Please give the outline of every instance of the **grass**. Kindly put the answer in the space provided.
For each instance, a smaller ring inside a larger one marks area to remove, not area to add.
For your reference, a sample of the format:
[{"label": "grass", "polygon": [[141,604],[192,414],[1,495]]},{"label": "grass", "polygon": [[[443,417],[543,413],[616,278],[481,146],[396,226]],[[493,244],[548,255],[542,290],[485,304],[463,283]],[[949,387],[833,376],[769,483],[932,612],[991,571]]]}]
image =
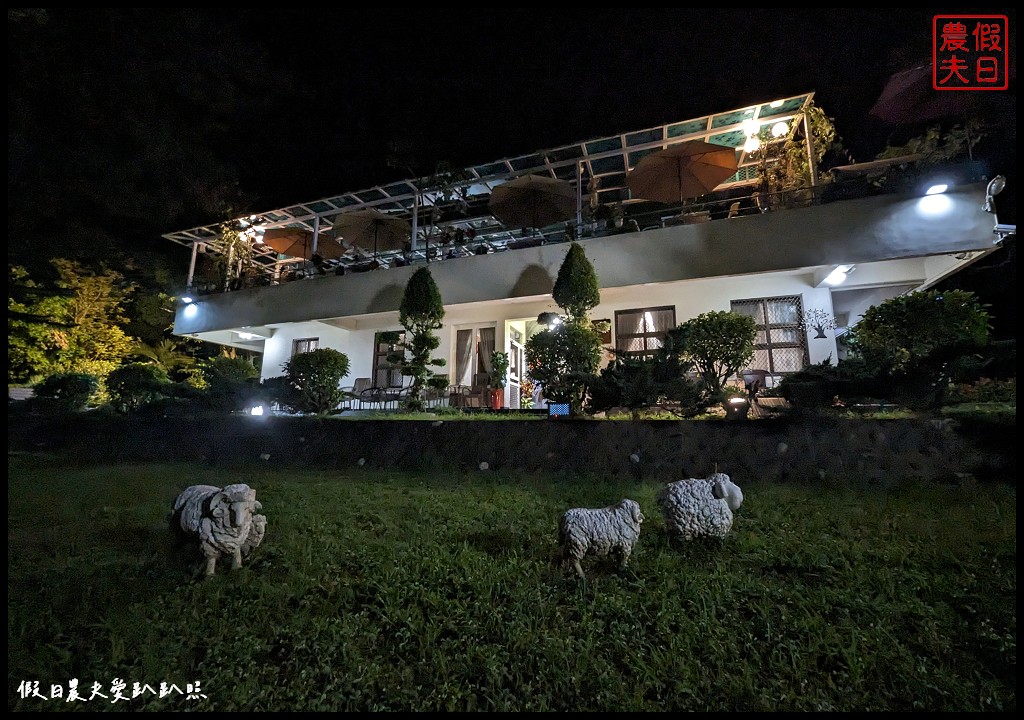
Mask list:
[{"label": "grass", "polygon": [[[194,465],[75,467],[37,456],[9,456],[9,710],[384,711],[1013,711],[1016,706],[1015,488],[1002,485],[963,487],[909,486],[887,491],[869,487],[770,485],[734,477],[746,495],[732,532],[723,542],[670,543],[653,500],[658,486],[638,481],[607,482],[589,478],[367,471],[276,471],[266,466],[228,469]],[[164,518],[174,497],[186,484],[246,482],[256,488],[269,522],[266,540],[241,571],[220,562],[217,576],[203,581],[199,557],[174,552]],[[626,496],[639,501],[647,518],[629,567],[623,571],[601,558],[585,559],[586,582],[557,566],[556,518],[568,506],[605,506]],[[108,695],[114,678],[151,685],[200,683],[205,699],[145,696],[114,705],[108,700],[74,703],[18,696],[23,680],[67,686],[71,677]]]}]

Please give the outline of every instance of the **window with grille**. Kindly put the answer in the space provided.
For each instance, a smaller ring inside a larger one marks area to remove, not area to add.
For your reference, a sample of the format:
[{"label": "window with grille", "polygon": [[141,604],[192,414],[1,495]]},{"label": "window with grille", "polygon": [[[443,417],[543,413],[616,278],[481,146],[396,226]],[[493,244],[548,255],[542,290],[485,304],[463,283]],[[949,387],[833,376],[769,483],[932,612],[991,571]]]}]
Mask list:
[{"label": "window with grille", "polygon": [[809,362],[806,335],[801,321],[803,315],[801,295],[731,301],[731,310],[752,317],[756,323],[755,354],[748,367],[767,370],[773,374],[783,374],[795,372],[804,368]]},{"label": "window with grille", "polygon": [[378,388],[399,387],[403,386],[403,377],[400,362],[392,362],[388,356],[403,352],[399,347],[400,343],[404,342],[405,333],[401,331],[393,331],[384,333],[375,333],[372,386]]},{"label": "window with grille", "polygon": [[616,349],[627,357],[648,358],[664,345],[666,334],[675,327],[675,306],[618,311],[615,314]]},{"label": "window with grille", "polygon": [[293,345],[292,354],[293,356],[299,353],[310,352],[319,348],[319,338],[302,338],[293,340]]}]

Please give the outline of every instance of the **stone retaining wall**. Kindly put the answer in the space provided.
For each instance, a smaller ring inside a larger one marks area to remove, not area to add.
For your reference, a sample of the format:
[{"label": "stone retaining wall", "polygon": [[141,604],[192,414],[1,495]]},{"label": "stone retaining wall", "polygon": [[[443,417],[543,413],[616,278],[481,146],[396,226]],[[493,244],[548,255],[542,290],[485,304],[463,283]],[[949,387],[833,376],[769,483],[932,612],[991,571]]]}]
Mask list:
[{"label": "stone retaining wall", "polygon": [[735,477],[780,480],[858,479],[870,483],[887,483],[909,478],[954,482],[966,479],[1011,479],[1016,475],[1012,427],[1004,439],[991,431],[968,433],[948,421],[848,420],[821,417],[762,421],[599,421],[593,420],[497,421],[419,421],[347,420],[308,417],[118,418],[84,414],[61,419],[14,420],[9,423],[9,449],[47,452],[85,462],[199,461],[219,465],[266,463],[279,467],[333,468],[376,467],[478,471],[482,462],[491,470],[635,477],[662,481],[707,475],[717,469]]}]

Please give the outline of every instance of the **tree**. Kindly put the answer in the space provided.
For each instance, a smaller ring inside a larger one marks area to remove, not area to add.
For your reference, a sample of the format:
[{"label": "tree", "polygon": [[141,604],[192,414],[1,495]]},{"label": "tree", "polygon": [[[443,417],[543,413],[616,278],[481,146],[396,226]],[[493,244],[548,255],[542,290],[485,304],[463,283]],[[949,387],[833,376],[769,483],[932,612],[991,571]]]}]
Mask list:
[{"label": "tree", "polygon": [[442,358],[431,358],[431,353],[439,347],[440,341],[434,332],[441,327],[445,312],[440,292],[428,268],[420,267],[409,279],[399,308],[400,322],[406,330],[406,339],[397,345],[403,352],[399,358],[403,375],[411,376],[413,380],[404,402],[406,409],[413,412],[423,411],[425,405],[425,392],[434,376],[433,367],[445,367],[446,361]]},{"label": "tree", "polygon": [[599,284],[593,267],[579,244],[572,242],[559,270],[552,294],[555,301],[566,313],[566,317],[531,337],[526,343],[526,354],[530,377],[542,385],[545,397],[556,402],[568,402],[573,413],[581,413],[585,409],[588,384],[592,381],[601,361],[601,338],[587,314],[600,303]]},{"label": "tree", "polygon": [[685,322],[668,332],[664,349],[665,355],[676,355],[684,361],[691,363],[700,376],[707,403],[717,401],[722,394],[725,381],[742,370],[753,357],[756,332],[756,324],[750,316],[728,311],[710,311]]},{"label": "tree", "polygon": [[335,410],[344,398],[345,394],[340,385],[341,381],[349,372],[349,357],[345,354],[332,348],[320,348],[315,350],[294,354],[283,366],[289,384],[295,392],[291,399],[293,409],[299,412],[327,414]]},{"label": "tree", "polygon": [[80,264],[66,259],[56,259],[51,262],[58,275],[54,288],[46,289],[32,283],[22,268],[9,270],[9,276],[32,290],[32,297],[26,302],[21,302],[9,294],[9,310],[19,315],[9,320],[9,381],[20,382],[57,373],[85,373],[103,379],[130,355],[133,347],[133,340],[121,326],[127,321],[122,312],[122,305],[134,290],[134,285],[126,282],[120,273],[112,270],[92,271]]}]

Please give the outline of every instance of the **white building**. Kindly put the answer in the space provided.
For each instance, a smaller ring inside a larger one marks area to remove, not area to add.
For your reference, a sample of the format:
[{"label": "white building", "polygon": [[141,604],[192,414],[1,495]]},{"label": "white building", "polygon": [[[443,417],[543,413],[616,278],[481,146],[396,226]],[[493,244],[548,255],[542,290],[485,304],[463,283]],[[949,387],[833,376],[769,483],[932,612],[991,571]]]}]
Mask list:
[{"label": "white building", "polygon": [[[218,284],[177,310],[174,333],[262,353],[262,377],[282,375],[281,366],[293,353],[318,347],[332,347],[348,354],[352,368],[346,382],[368,377],[375,386],[398,381],[376,339],[379,331],[399,330],[398,309],[408,278],[427,260],[428,248],[444,237],[457,239],[428,265],[446,306],[440,347],[452,385],[469,385],[494,348],[511,353],[510,379],[504,405],[516,409],[525,366],[523,348],[541,312],[558,311],[550,292],[569,245],[562,222],[538,232],[505,227],[490,214],[486,202],[493,188],[519,175],[542,174],[570,182],[579,194],[579,217],[567,218],[596,271],[601,287],[601,302],[590,317],[611,321],[607,346],[636,351],[657,347],[664,331],[706,311],[731,309],[751,313],[759,325],[757,353],[752,365],[778,376],[840,354],[836,338],[872,305],[907,291],[927,288],[997,248],[993,215],[985,213],[986,181],[972,165],[943,176],[945,193],[925,195],[933,177],[905,172],[897,193],[850,192],[851,187],[868,188],[865,180],[902,172],[912,161],[851,166],[833,176],[854,179],[812,188],[799,197],[777,198],[771,211],[752,194],[757,182],[757,156],[747,144],[752,125],[796,127],[813,95],[808,94],[472,167],[451,176],[440,191],[423,180],[409,180],[240,218],[234,242],[226,241],[218,225],[172,233],[164,237],[193,249],[190,283],[194,291],[204,284],[195,272],[204,258],[222,258],[233,272],[248,270],[256,279],[250,288],[226,290]],[[737,149],[737,173],[683,210],[630,197],[626,175],[645,154],[694,138]],[[398,251],[379,253],[380,268],[364,273],[366,254],[334,247],[317,270],[302,257],[281,255],[260,242],[262,231],[289,227],[307,234],[315,248],[328,248],[334,217],[367,207],[408,220],[415,238],[406,254],[412,265],[397,267]],[[627,217],[623,230],[586,223],[591,191],[600,205],[621,207]],[[839,327],[822,336],[800,323],[808,310],[823,310]]]}]

